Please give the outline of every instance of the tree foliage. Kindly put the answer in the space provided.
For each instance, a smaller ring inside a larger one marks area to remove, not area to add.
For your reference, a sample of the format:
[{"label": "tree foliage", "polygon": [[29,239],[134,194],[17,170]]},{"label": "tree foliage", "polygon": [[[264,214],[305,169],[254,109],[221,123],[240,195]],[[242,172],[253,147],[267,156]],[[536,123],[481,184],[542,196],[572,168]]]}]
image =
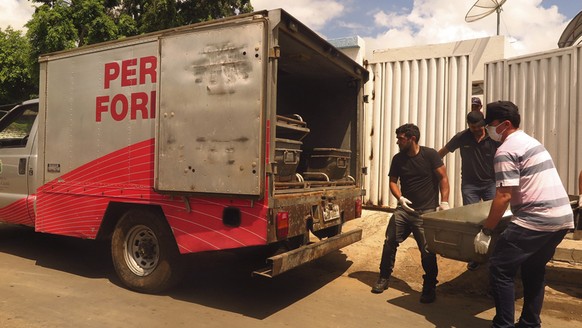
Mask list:
[{"label": "tree foliage", "polygon": [[[145,33],[254,11],[249,0],[29,0],[37,5],[33,18],[25,25],[28,29],[26,36],[28,42],[21,40],[17,48],[8,49],[5,40],[7,33],[14,40],[18,39],[10,28],[1,35],[3,39],[0,44],[0,68],[3,75],[0,78],[0,103],[5,102],[4,93],[13,93],[10,99],[22,100],[27,98],[25,94],[37,93],[38,83],[38,57],[43,54]],[[14,93],[17,88],[26,88],[25,76],[34,82],[27,92]],[[12,55],[13,64],[5,63],[6,57],[1,55],[13,50],[19,55]],[[12,69],[11,75],[20,75],[18,79],[7,80],[4,72]],[[3,86],[4,81],[12,81],[11,88]]]},{"label": "tree foliage", "polygon": [[24,99],[30,99],[30,92],[33,92],[35,83],[33,83],[29,69],[28,56],[30,49],[27,40],[20,31],[16,31],[9,27],[4,31],[0,30],[0,104],[16,103]]}]

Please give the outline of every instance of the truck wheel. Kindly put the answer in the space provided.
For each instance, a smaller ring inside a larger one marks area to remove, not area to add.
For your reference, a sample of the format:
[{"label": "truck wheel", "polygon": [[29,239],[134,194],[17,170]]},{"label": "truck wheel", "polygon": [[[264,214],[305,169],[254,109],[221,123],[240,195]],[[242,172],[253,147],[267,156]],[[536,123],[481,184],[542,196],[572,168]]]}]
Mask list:
[{"label": "truck wheel", "polygon": [[183,269],[178,250],[169,226],[159,215],[142,209],[134,209],[125,213],[117,224],[113,234],[111,243],[113,263],[117,274],[124,285],[133,290],[145,293],[158,293],[175,285],[182,277]]}]

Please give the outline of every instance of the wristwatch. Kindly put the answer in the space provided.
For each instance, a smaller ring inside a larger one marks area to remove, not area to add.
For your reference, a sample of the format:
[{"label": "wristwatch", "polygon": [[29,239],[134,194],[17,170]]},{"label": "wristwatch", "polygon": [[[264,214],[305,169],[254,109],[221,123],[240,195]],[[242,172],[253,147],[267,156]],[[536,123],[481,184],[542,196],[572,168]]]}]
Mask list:
[{"label": "wristwatch", "polygon": [[491,236],[493,232],[493,230],[483,227],[481,230],[484,235],[487,236]]}]

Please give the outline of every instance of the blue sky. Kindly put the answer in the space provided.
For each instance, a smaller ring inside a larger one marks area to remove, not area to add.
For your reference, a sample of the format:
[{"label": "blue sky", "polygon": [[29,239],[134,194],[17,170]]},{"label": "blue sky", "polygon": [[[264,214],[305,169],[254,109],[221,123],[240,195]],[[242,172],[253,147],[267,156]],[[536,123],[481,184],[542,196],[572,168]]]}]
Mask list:
[{"label": "blue sky", "polygon": [[[415,45],[440,43],[496,35],[496,14],[472,23],[466,23],[464,17],[476,0],[318,0],[250,0],[255,9],[283,8],[326,38],[337,38],[358,35],[364,38],[367,50],[401,47]],[[568,22],[582,9],[582,0],[506,0],[501,15],[500,34],[505,35],[514,49],[514,54],[518,55],[556,48],[558,40]]]},{"label": "blue sky", "polygon": [[[496,35],[496,18],[495,14],[473,23],[466,23],[464,19],[467,12],[476,0],[250,0],[256,10],[282,8],[287,11],[327,39],[358,35],[366,40],[366,50],[393,48],[425,44],[440,43]],[[582,0],[506,0],[501,16],[500,33],[507,37],[516,55],[531,53],[556,48],[558,40],[567,24],[578,12],[582,11]],[[24,24],[30,19],[34,9],[33,4],[26,0],[0,0],[0,28],[4,29],[9,25],[16,29],[22,29]]]}]

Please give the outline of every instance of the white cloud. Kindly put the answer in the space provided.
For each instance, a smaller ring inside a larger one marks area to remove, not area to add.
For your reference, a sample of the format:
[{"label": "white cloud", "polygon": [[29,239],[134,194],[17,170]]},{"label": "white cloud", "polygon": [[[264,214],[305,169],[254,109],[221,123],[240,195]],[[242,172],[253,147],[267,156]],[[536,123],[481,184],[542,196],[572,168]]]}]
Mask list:
[{"label": "white cloud", "polygon": [[280,0],[276,1],[270,0],[251,0],[251,4],[255,10],[273,9],[282,8],[310,28],[316,31],[321,29],[332,20],[341,16],[345,9],[344,5],[338,1],[330,0]]},{"label": "white cloud", "polygon": [[9,26],[16,30],[25,30],[24,26],[32,16],[35,9],[33,3],[27,0],[2,0],[0,3],[0,27],[4,30]]},{"label": "white cloud", "polygon": [[[440,43],[496,35],[497,15],[494,13],[480,20],[470,23],[465,22],[465,16],[471,5],[472,1],[458,0],[415,0],[411,11],[407,13],[387,13],[381,10],[374,15],[374,21],[378,34],[371,37],[365,37],[367,49],[381,49],[416,45]],[[531,53],[556,48],[558,39],[567,24],[566,17],[560,14],[555,6],[548,9],[541,7],[541,0],[514,0],[506,2],[501,13],[500,34],[505,35],[509,39],[517,54]]]}]

